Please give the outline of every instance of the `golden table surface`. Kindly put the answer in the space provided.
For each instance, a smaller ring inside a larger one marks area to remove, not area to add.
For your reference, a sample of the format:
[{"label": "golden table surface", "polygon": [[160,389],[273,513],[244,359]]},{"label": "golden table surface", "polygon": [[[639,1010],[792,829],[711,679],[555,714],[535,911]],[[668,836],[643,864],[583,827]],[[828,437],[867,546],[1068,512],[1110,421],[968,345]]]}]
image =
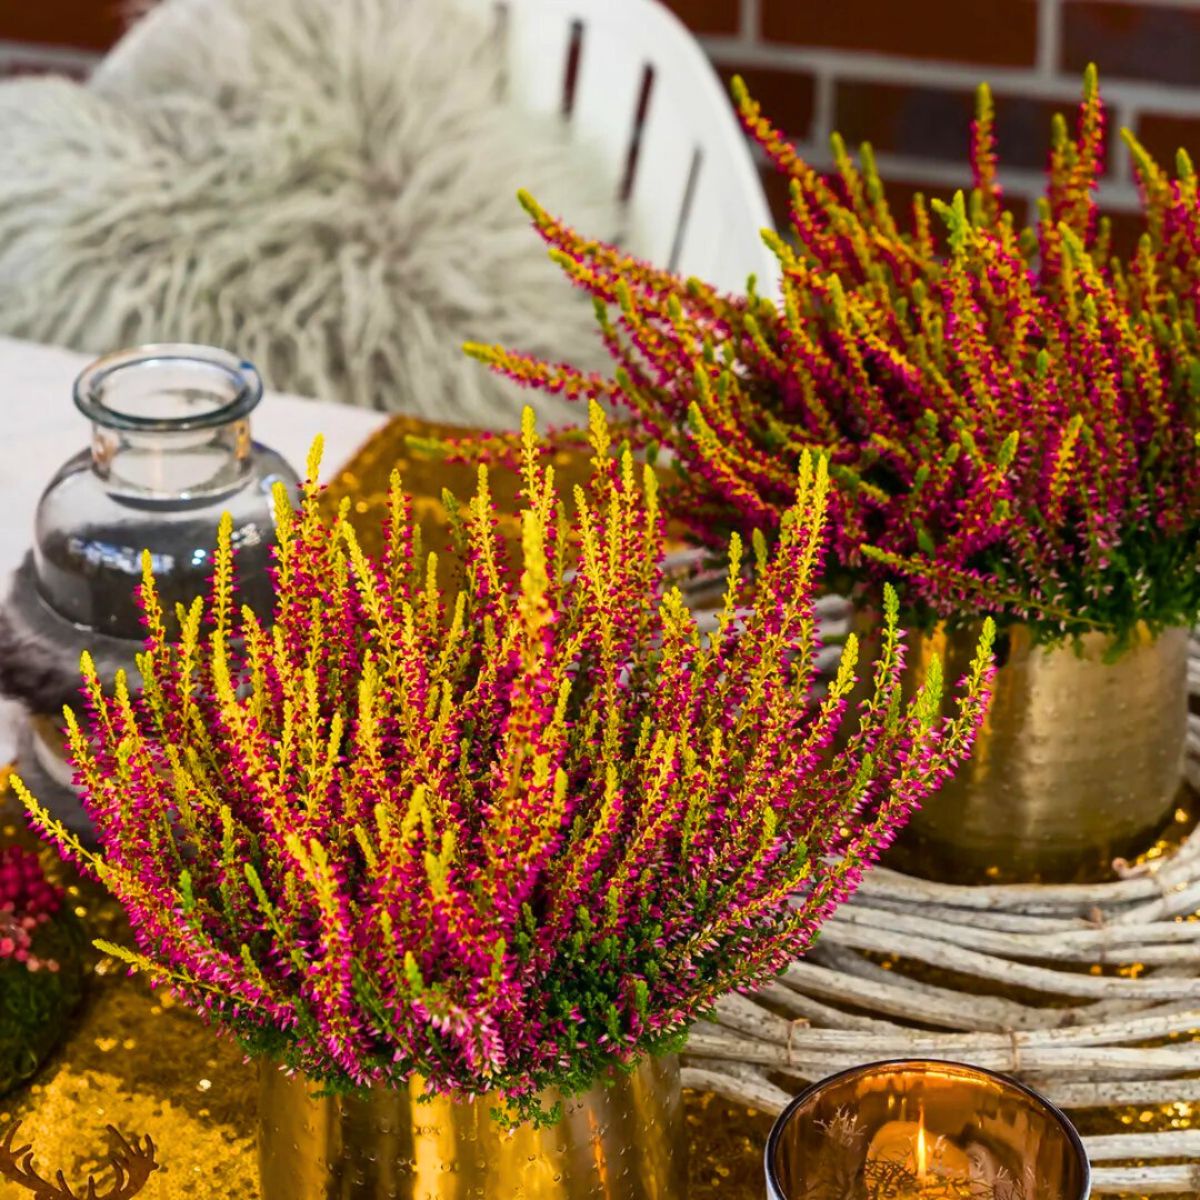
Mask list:
[{"label": "golden table surface", "polygon": [[[76,1188],[104,1163],[105,1127],[115,1125],[124,1135],[150,1135],[159,1149],[160,1170],[151,1176],[140,1200],[258,1200],[255,1148],[256,1069],[230,1039],[219,1036],[194,1015],[98,953],[91,957],[88,995],[56,1051],[29,1085],[0,1100],[0,1130],[13,1119],[22,1121],[21,1140],[32,1142],[42,1176],[62,1170]],[[445,542],[441,496],[444,486],[464,498],[474,493],[475,470],[409,451],[407,436],[462,432],[397,418],[372,438],[329,487],[331,504],[349,496],[352,516],[368,549],[385,501],[389,472],[398,465],[425,531],[427,548],[441,550]],[[760,1156],[772,1119],[713,1096],[686,1094],[690,1160],[689,1200],[759,1200],[765,1194]],[[82,881],[56,860],[52,865],[92,937],[129,942],[122,912],[97,887]],[[1181,1125],[1170,1112],[1130,1110],[1089,1119],[1087,1132],[1118,1132],[1122,1127],[1163,1128]],[[35,845],[14,798],[3,789],[5,771],[0,766],[0,847],[16,840]],[[496,472],[491,483],[499,508],[513,510],[513,482],[508,473]],[[580,457],[561,455],[556,464],[567,484],[583,476]],[[28,1200],[30,1193],[0,1179],[0,1200]]]}]

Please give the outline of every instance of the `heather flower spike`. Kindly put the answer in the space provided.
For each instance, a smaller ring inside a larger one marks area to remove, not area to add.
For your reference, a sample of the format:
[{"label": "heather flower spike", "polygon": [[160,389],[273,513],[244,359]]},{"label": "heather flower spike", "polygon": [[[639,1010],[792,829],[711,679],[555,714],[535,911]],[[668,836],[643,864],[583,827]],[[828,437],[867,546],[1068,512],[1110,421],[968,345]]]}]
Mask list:
[{"label": "heather flower spike", "polygon": [[665,446],[678,470],[663,503],[699,540],[720,547],[730,530],[776,539],[792,497],[797,466],[810,451],[828,454],[832,479],[830,573],[840,586],[902,578],[906,621],[973,620],[982,608],[1006,623],[1028,621],[1044,640],[1099,629],[1121,637],[1143,621],[1153,629],[1193,623],[1200,614],[1200,338],[1196,332],[1200,298],[1200,186],[1189,158],[1181,153],[1173,177],[1127,133],[1142,191],[1144,234],[1126,259],[1113,254],[1110,224],[1097,211],[1096,192],[1104,161],[1105,116],[1094,68],[1088,69],[1073,133],[1060,118],[1052,130],[1047,189],[1032,227],[1020,231],[1002,204],[991,93],[981,86],[969,149],[974,188],[946,203],[917,197],[906,215],[890,207],[867,146],[856,163],[839,138],[833,142],[834,173],[822,176],[771,125],[739,80],[733,90],[745,126],[790,183],[792,240],[765,234],[780,260],[782,303],[721,295],[696,281],[673,277],[579,235],[525,198],[537,229],[569,276],[599,304],[602,338],[618,364],[612,380],[494,346],[469,346],[467,351],[525,385],[620,406],[629,412],[632,441]]},{"label": "heather flower spike", "polygon": [[110,889],[129,913],[137,948],[104,947],[236,1034],[245,1046],[336,1087],[400,1084],[418,1073],[434,1092],[501,1093],[516,1116],[535,1113],[541,1087],[586,1088],[604,1068],[672,1044],[724,991],[756,985],[803,951],[917,803],[964,759],[986,703],[991,669],[987,639],[949,719],[940,717],[936,686],[905,706],[897,681],[903,652],[893,603],[872,699],[847,714],[857,652],[852,638],[828,693],[813,700],[817,635],[813,606],[826,546],[827,461],[805,455],[780,518],[776,549],[749,584],[740,539],[731,540],[728,594],[713,635],[703,635],[679,591],[664,584],[656,476],[619,449],[597,405],[589,422],[594,471],[569,523],[528,413],[518,454],[524,478],[520,574],[509,573],[483,468],[475,498],[457,507],[465,568],[458,592],[439,591],[436,555],[419,553],[410,502],[394,479],[384,554],[364,555],[343,512],[329,520],[310,482],[295,513],[280,494],[275,627],[239,605],[229,523],[223,523],[212,592],[181,615],[179,641],[167,640],[149,564],[140,593],[148,631],[138,694],[122,679],[108,696],[85,660],[87,720],[70,720],[71,752],[101,846],[91,854],[17,783],[37,826]]}]

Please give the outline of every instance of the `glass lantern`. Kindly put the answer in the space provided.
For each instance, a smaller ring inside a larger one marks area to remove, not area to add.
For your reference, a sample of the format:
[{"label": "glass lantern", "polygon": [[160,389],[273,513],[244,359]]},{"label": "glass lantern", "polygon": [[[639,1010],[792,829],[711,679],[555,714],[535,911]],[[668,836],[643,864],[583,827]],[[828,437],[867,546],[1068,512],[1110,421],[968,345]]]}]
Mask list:
[{"label": "glass lantern", "polygon": [[269,615],[273,596],[268,570],[274,533],[272,489],[279,480],[293,490],[298,483],[294,472],[277,453],[251,440],[249,416],[262,397],[262,381],[252,365],[222,350],[201,346],[164,343],[118,352],[92,363],[75,382],[74,404],[92,423],[92,446],[64,463],[40,499],[35,525],[34,566],[38,591],[46,605],[75,626],[112,637],[141,640],[143,632],[135,591],[142,575],[142,551],[149,550],[165,616],[172,621],[176,602],[186,605],[208,589],[218,525],[224,512],[232,514],[235,564],[241,598],[263,617]]}]

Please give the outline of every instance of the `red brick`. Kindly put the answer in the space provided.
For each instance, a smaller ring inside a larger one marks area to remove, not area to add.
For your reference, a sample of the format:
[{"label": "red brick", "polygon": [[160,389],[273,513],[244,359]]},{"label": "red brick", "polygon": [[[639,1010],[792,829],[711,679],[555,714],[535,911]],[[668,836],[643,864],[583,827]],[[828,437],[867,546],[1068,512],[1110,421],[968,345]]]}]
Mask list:
[{"label": "red brick", "polygon": [[764,37],[773,42],[867,51],[911,57],[997,65],[1030,66],[1036,61],[1037,7],[1035,0],[973,0],[968,4],[960,0],[840,0],[836,3],[817,3],[812,0],[763,0],[762,26]]},{"label": "red brick", "polygon": [[766,165],[760,168],[762,183],[776,228],[782,230],[790,225],[789,208],[789,184],[787,178],[781,174],[772,165]]},{"label": "red brick", "polygon": [[11,0],[0,4],[0,39],[19,42],[63,46],[95,50],[106,50],[118,39],[126,24],[126,10],[121,0],[36,0],[32,3]]},{"label": "red brick", "polygon": [[1076,0],[1065,5],[1063,13],[1062,46],[1063,65],[1068,69],[1081,72],[1093,60],[1099,67],[1102,82],[1107,75],[1173,84],[1200,84],[1200,10],[1194,8],[1168,7],[1145,2],[1101,3]]},{"label": "red brick", "polygon": [[1140,238],[1146,227],[1144,218],[1136,212],[1102,210],[1102,214],[1110,220],[1112,232],[1112,250],[1121,257],[1129,257],[1135,252]]},{"label": "red brick", "polygon": [[1137,138],[1163,166],[1173,170],[1177,151],[1181,148],[1187,150],[1194,162],[1200,161],[1200,114],[1194,117],[1156,113],[1146,113],[1141,116],[1135,130]]},{"label": "red brick", "polygon": [[741,75],[751,94],[762,106],[764,114],[779,128],[795,139],[807,138],[813,115],[815,83],[813,77],[806,72],[770,68],[721,64],[719,71],[727,86],[733,75]]},{"label": "red brick", "polygon": [[[860,82],[838,83],[835,93],[835,126],[851,146],[868,140],[877,151],[966,164],[970,142],[970,124],[976,107],[973,91]],[[995,96],[998,149],[1002,165],[1040,169],[1047,162],[1052,115],[1062,111],[1072,123],[1077,100],[1069,95],[1060,102],[1008,95]]]},{"label": "red brick", "polygon": [[740,0],[664,0],[667,7],[671,9],[695,32],[701,34],[734,34],[738,32],[740,21]]}]

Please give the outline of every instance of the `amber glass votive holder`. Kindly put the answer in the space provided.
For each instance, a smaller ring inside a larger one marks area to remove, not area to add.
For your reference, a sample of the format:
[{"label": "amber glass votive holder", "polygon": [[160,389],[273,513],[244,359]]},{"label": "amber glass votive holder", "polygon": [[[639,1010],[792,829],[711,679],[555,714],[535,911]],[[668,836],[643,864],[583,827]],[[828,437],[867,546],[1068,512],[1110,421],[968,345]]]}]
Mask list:
[{"label": "amber glass votive holder", "polygon": [[765,1155],[768,1200],[1086,1200],[1090,1193],[1090,1167],[1079,1135],[1058,1108],[1020,1083],[991,1072],[956,1063],[933,1060],[898,1060],[868,1064],[836,1074],[806,1089],[783,1111],[770,1134]]}]

